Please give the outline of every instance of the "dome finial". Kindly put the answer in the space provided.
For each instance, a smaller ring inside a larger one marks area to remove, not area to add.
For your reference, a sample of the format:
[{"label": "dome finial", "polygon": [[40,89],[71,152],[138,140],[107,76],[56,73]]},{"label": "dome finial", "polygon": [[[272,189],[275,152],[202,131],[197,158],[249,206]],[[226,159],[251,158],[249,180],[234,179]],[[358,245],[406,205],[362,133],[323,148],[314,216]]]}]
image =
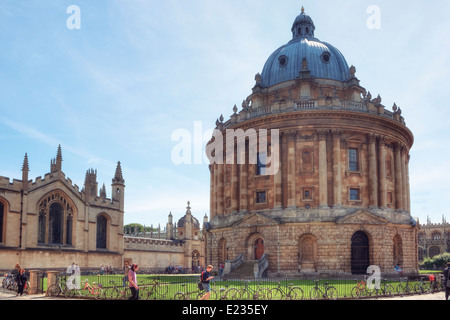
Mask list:
[{"label": "dome finial", "polygon": [[301,11],[303,14],[305,10],[304,7],[304,6],[302,6]]}]

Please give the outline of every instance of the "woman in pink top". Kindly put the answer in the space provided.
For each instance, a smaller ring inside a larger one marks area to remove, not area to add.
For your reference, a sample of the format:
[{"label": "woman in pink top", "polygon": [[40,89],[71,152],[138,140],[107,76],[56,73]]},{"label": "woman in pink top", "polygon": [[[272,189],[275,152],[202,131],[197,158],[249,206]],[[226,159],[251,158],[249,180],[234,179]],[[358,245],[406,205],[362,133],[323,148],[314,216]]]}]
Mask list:
[{"label": "woman in pink top", "polygon": [[129,299],[130,300],[138,300],[139,298],[139,288],[137,283],[137,279],[136,272],[138,270],[139,266],[136,264],[132,264],[132,265],[128,274],[129,285],[132,295]]}]

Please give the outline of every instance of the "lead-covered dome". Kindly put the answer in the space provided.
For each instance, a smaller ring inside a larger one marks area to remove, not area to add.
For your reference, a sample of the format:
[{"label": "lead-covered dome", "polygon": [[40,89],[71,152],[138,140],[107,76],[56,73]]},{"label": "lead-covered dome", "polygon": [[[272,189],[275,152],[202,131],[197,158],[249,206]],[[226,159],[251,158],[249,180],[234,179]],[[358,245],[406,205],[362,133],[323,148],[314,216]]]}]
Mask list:
[{"label": "lead-covered dome", "polygon": [[265,64],[261,74],[261,87],[269,87],[287,81],[299,78],[300,71],[309,69],[311,77],[330,79],[340,81],[347,81],[349,78],[349,67],[342,53],[335,47],[314,37],[315,26],[310,16],[306,15],[303,8],[301,14],[297,16],[291,29],[293,37],[291,41],[277,49],[268,59]]}]

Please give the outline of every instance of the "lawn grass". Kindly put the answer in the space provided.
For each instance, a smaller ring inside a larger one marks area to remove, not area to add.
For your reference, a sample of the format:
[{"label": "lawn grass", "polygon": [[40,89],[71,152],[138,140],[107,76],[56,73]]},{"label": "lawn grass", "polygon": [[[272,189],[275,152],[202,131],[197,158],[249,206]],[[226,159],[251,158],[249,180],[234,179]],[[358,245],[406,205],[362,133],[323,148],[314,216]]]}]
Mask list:
[{"label": "lawn grass", "polygon": [[[189,275],[150,275],[138,273],[137,278],[141,288],[140,293],[141,298],[146,296],[145,290],[153,284],[155,280],[168,286],[168,293],[164,296],[159,296],[154,294],[148,299],[156,299],[167,300],[174,299],[175,294],[179,292],[190,293],[188,298],[196,300],[198,293],[197,282],[199,279],[199,274]],[[288,292],[290,286],[297,286],[301,288],[303,292],[303,299],[310,299],[310,290],[315,287],[315,282],[311,279],[272,279],[268,278],[252,280],[238,280],[234,279],[225,280],[218,278],[211,282],[211,286],[216,292],[220,292],[221,288],[225,289],[232,287],[241,290],[245,288],[247,284],[251,291],[256,291],[260,288],[272,289],[280,286],[284,292]],[[317,283],[323,291],[325,283],[336,288],[338,292],[338,298],[343,299],[352,298],[351,292],[352,288],[356,286],[357,281],[353,279],[322,279]],[[122,288],[123,284],[123,275],[89,275],[80,277],[82,290],[86,279],[92,286],[94,282],[102,285],[103,290],[114,286]],[[393,279],[388,282],[396,289],[399,283],[399,279]],[[414,285],[418,281],[409,281],[410,286],[414,289]],[[83,295],[90,295],[88,290],[81,291]],[[44,291],[46,291],[46,283],[44,283]],[[425,284],[429,284],[428,280]]]}]

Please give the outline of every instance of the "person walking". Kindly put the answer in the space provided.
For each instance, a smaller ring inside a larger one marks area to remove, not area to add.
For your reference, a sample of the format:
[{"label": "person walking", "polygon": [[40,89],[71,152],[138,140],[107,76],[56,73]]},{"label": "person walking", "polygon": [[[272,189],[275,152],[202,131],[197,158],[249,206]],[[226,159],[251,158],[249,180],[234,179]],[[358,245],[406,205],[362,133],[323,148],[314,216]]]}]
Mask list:
[{"label": "person walking", "polygon": [[447,268],[443,270],[444,277],[443,282],[444,280],[445,296],[445,300],[447,300],[449,299],[450,291],[450,262],[447,262]]},{"label": "person walking", "polygon": [[128,261],[125,261],[124,264],[124,272],[123,283],[123,287],[125,287],[127,282],[128,282],[128,276],[130,269],[131,269]]},{"label": "person walking", "polygon": [[214,277],[210,275],[211,270],[212,272],[213,267],[212,265],[208,265],[206,268],[206,270],[202,272],[201,277],[201,281],[203,288],[205,291],[206,293],[198,300],[209,300],[210,294],[210,286],[209,281],[213,279]]},{"label": "person walking", "polygon": [[136,272],[138,271],[139,267],[137,264],[132,264],[130,270],[128,274],[129,287],[131,291],[132,295],[128,300],[138,300],[139,298],[139,288],[137,282],[137,277]]},{"label": "person walking", "polygon": [[23,294],[24,288],[27,282],[27,277],[25,273],[25,269],[21,268],[20,268],[16,277],[16,279],[18,286],[18,290],[17,295],[20,296],[18,295],[22,296]]}]

